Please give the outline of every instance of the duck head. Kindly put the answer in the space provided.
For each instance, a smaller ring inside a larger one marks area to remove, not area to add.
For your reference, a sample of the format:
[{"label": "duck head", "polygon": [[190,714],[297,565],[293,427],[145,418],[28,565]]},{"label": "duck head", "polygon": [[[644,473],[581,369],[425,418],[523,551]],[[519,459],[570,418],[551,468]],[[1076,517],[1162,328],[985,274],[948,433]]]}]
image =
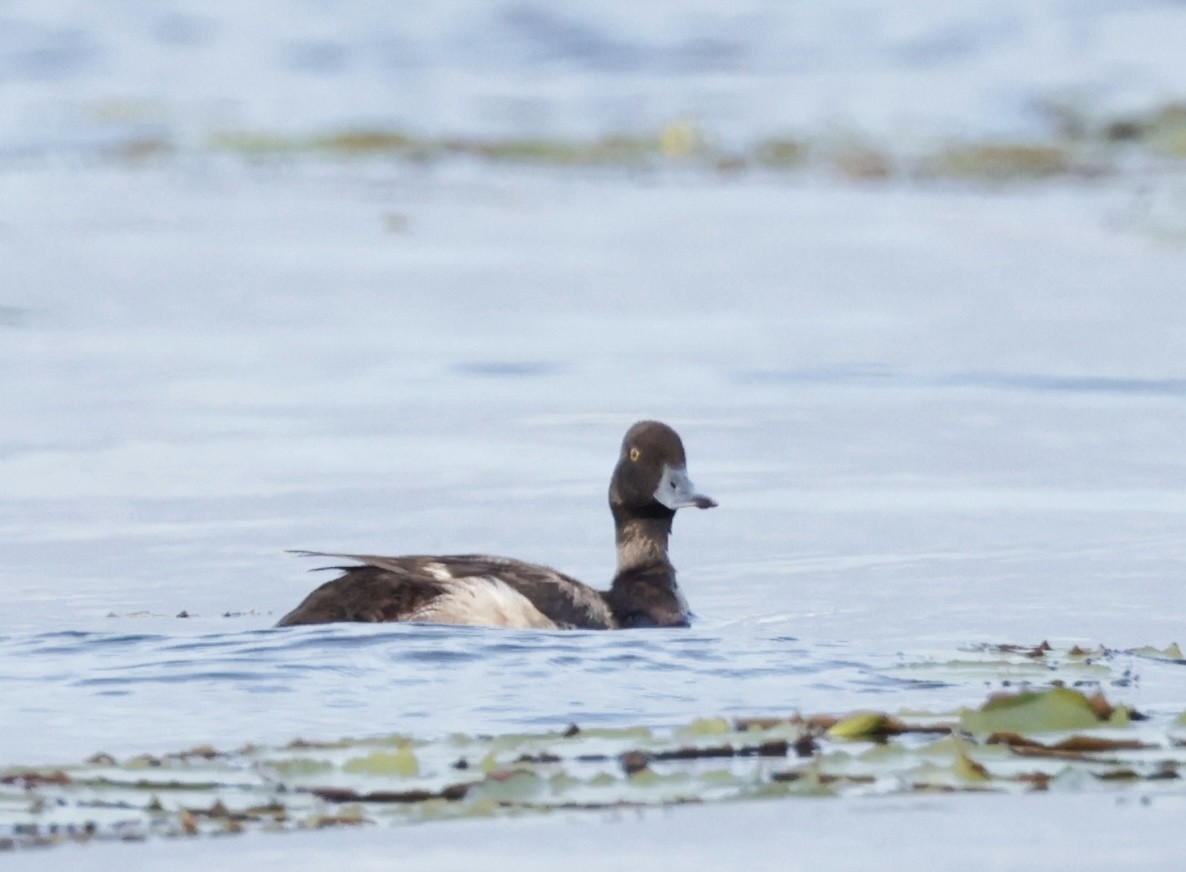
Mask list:
[{"label": "duck head", "polygon": [[609,500],[615,519],[620,523],[631,518],[671,518],[677,509],[692,507],[706,509],[718,505],[713,499],[697,491],[686,471],[686,454],[680,437],[670,426],[657,421],[641,421],[632,426],[624,437],[618,462],[610,483]]}]

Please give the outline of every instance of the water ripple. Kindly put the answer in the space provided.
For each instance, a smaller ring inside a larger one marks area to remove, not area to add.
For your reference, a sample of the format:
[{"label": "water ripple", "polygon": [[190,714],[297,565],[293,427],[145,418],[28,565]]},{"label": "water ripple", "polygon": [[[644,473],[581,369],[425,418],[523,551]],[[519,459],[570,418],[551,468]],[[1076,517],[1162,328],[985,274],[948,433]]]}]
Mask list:
[{"label": "water ripple", "polygon": [[0,742],[7,741],[16,756],[38,744],[26,731],[32,717],[46,726],[43,737],[50,747],[92,754],[96,736],[115,736],[106,750],[140,751],[184,741],[233,743],[405,731],[421,735],[484,731],[523,731],[578,721],[606,725],[671,724],[715,713],[756,714],[823,705],[819,687],[829,686],[828,706],[900,687],[900,680],[878,676],[876,664],[847,650],[816,648],[786,636],[706,631],[549,634],[417,625],[333,626],[194,635],[58,632],[0,638],[0,657],[19,666],[0,677],[0,694],[13,703],[0,710]]},{"label": "water ripple", "polygon": [[904,668],[900,654],[838,641],[816,643],[749,626],[723,624],[679,632],[649,631],[543,633],[416,625],[346,625],[194,635],[61,632],[0,637],[0,657],[13,667],[0,676],[0,743],[10,750],[6,762],[47,761],[38,748],[52,749],[54,754],[135,753],[173,748],[185,743],[233,747],[247,743],[404,733],[428,738],[455,733],[493,733],[565,728],[570,723],[607,726],[673,726],[705,715],[752,716],[912,706],[953,707],[981,700],[984,676],[943,669],[942,663],[960,658],[957,652],[941,652],[930,658],[938,668]]}]

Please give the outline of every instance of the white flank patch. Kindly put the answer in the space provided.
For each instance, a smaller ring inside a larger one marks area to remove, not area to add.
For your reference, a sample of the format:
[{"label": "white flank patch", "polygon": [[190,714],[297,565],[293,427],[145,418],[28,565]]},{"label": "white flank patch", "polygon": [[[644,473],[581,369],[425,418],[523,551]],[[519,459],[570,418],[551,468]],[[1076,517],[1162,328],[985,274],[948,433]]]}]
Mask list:
[{"label": "white flank patch", "polygon": [[[542,613],[525,597],[503,581],[493,576],[471,576],[456,581],[446,591],[409,617],[409,620],[451,624],[516,628],[558,629],[557,625]],[[447,574],[441,581],[452,580]]]}]

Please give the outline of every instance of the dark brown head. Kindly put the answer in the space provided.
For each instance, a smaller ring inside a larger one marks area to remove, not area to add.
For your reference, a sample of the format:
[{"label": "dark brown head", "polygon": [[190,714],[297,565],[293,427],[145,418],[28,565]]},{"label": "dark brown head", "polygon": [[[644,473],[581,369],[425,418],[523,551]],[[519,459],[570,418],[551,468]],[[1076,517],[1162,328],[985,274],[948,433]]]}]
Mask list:
[{"label": "dark brown head", "polygon": [[692,507],[704,509],[718,505],[711,498],[697,492],[686,472],[686,456],[680,437],[672,428],[658,421],[644,421],[634,424],[625,435],[618,463],[611,479],[609,499],[615,518],[621,521],[630,517],[671,517],[678,508]]}]

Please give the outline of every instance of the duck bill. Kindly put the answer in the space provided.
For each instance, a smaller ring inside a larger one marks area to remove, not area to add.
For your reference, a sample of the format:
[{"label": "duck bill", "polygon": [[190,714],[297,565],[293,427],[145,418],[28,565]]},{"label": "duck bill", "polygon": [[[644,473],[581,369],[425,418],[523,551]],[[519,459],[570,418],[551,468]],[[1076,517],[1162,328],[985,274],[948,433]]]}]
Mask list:
[{"label": "duck bill", "polygon": [[685,469],[681,467],[665,466],[659,484],[654,494],[655,500],[672,511],[682,508],[693,507],[704,509],[714,507],[718,504],[711,498],[698,492],[688,476]]}]

